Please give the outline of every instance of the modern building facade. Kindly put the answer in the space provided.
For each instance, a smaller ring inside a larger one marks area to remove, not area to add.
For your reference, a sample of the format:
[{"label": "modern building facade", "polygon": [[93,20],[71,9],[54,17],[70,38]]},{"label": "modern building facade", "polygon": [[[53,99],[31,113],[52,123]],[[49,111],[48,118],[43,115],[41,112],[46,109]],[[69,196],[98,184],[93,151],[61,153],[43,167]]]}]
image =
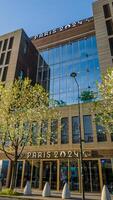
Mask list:
[{"label": "modern building facade", "polygon": [[36,49],[26,34],[21,28],[20,30],[19,30],[0,36],[0,80],[4,82],[7,81],[5,82],[13,81],[15,77],[16,78],[21,77],[19,76],[24,77],[29,76],[33,83],[37,82],[36,81],[37,67],[38,53]]},{"label": "modern building facade", "polygon": [[[76,22],[67,25],[32,37],[30,43],[33,49],[33,52],[29,54],[25,61],[24,60],[24,56],[18,56],[18,52],[11,53],[16,61],[11,66],[14,68],[9,67],[6,80],[13,80],[20,69],[19,74],[22,75],[29,76],[35,82],[42,84],[49,93],[51,99],[53,99],[56,105],[56,109],[60,110],[61,114],[61,119],[52,121],[50,125],[45,124],[45,127],[41,130],[45,135],[49,127],[51,130],[51,137],[44,142],[41,142],[40,146],[36,145],[25,148],[25,159],[18,162],[17,179],[16,187],[25,187],[26,179],[27,176],[31,180],[32,188],[42,189],[46,181],[49,181],[52,190],[62,190],[64,183],[67,182],[71,190],[78,193],[82,191],[81,184],[80,164],[79,153],[80,153],[79,128],[78,97],[77,86],[75,80],[69,75],[73,72],[77,72],[77,77],[76,78],[80,88],[80,101],[81,113],[80,118],[81,122],[83,145],[85,192],[100,192],[104,184],[106,184],[111,192],[113,191],[113,136],[106,133],[105,132],[102,126],[96,125],[94,121],[95,113],[92,112],[93,102],[99,100],[96,83],[101,81],[101,75],[105,73],[107,68],[113,66],[113,0],[98,0],[93,3],[93,10],[94,16],[90,18]],[[8,183],[10,168],[10,162],[5,160],[4,158],[1,158],[1,173],[4,177],[4,185]],[[27,67],[21,69],[26,62]],[[30,66],[31,71],[29,70],[23,71]],[[17,55],[20,61],[17,62]],[[9,35],[8,38],[13,37]],[[8,65],[4,65],[3,68],[7,66]],[[7,40],[10,42],[11,39]],[[12,72],[13,74],[9,76]]]}]

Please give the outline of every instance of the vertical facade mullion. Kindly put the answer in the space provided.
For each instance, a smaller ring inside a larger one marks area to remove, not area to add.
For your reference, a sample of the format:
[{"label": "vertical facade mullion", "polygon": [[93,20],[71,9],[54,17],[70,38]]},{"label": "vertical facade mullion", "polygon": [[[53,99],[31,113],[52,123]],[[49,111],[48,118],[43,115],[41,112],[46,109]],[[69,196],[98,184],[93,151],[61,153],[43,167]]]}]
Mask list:
[{"label": "vertical facade mullion", "polygon": [[98,163],[99,171],[99,175],[100,185],[100,189],[102,192],[103,184],[103,180],[102,176],[103,178],[102,172],[101,161],[102,160],[98,159]]},{"label": "vertical facade mullion", "polygon": [[59,182],[60,174],[60,160],[58,158],[57,163],[57,191],[59,191],[60,185],[60,180]]}]

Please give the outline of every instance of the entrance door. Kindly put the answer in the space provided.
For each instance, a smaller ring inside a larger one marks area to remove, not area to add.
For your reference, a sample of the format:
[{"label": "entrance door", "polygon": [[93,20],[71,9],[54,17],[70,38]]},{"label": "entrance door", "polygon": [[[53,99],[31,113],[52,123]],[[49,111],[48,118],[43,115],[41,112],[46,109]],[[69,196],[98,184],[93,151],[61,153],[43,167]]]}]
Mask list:
[{"label": "entrance door", "polygon": [[86,160],[88,161],[84,161],[84,179],[85,191],[88,192],[99,192],[100,190],[99,174],[98,165],[98,161],[94,160]]},{"label": "entrance door", "polygon": [[42,183],[42,187],[44,187],[45,183],[45,182],[49,182],[51,189],[52,189],[56,190],[57,188],[57,162],[55,161],[44,161],[43,164],[43,168]]}]

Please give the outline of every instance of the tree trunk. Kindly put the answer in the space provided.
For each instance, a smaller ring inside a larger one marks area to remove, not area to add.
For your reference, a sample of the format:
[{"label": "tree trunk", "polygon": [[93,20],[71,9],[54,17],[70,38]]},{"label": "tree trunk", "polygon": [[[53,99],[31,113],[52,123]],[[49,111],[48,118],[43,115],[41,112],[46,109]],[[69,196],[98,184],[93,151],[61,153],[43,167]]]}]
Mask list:
[{"label": "tree trunk", "polygon": [[13,162],[12,175],[11,181],[10,188],[13,189],[16,187],[16,180],[17,166],[17,159],[14,161]]}]

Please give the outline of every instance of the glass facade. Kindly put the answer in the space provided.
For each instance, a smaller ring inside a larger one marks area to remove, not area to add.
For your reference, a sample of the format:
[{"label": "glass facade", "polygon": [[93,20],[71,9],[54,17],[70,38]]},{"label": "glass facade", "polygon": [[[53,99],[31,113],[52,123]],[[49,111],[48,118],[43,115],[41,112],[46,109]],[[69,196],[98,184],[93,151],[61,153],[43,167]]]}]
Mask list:
[{"label": "glass facade", "polygon": [[[33,189],[38,188],[43,189],[44,186],[46,182],[49,182],[50,186],[52,190],[62,190],[65,183],[68,183],[69,189],[72,191],[80,191],[80,164],[78,159],[61,159],[57,160],[34,160],[18,161],[16,179],[16,187],[20,187],[20,188],[24,187],[28,179],[31,183]],[[84,167],[84,180],[85,192],[100,192],[101,186],[101,181],[103,185],[107,185],[107,186],[109,190],[113,195],[113,159],[104,159],[100,158],[96,159],[92,158],[94,159],[88,159],[83,161]],[[9,160],[4,160],[0,162],[0,178],[2,182],[3,186],[5,186],[7,181],[7,176]],[[100,174],[99,169],[100,167],[101,172]]]},{"label": "glass facade", "polygon": [[71,41],[65,44],[57,46],[58,47],[51,48],[40,52],[44,60],[41,64],[38,70],[38,76],[37,78],[39,83],[43,84],[43,77],[45,73],[46,75],[46,79],[48,79],[48,81],[46,80],[47,85],[45,89],[49,90],[50,98],[55,100],[53,101],[55,101],[57,105],[64,105],[77,103],[77,88],[76,84],[70,75],[73,71],[77,73],[77,80],[79,84],[80,88],[80,94],[84,91],[89,91],[97,92],[96,83],[96,81],[100,81],[100,69],[99,65],[97,48],[95,36],[89,36],[91,37],[84,38],[80,40],[75,41]]}]

